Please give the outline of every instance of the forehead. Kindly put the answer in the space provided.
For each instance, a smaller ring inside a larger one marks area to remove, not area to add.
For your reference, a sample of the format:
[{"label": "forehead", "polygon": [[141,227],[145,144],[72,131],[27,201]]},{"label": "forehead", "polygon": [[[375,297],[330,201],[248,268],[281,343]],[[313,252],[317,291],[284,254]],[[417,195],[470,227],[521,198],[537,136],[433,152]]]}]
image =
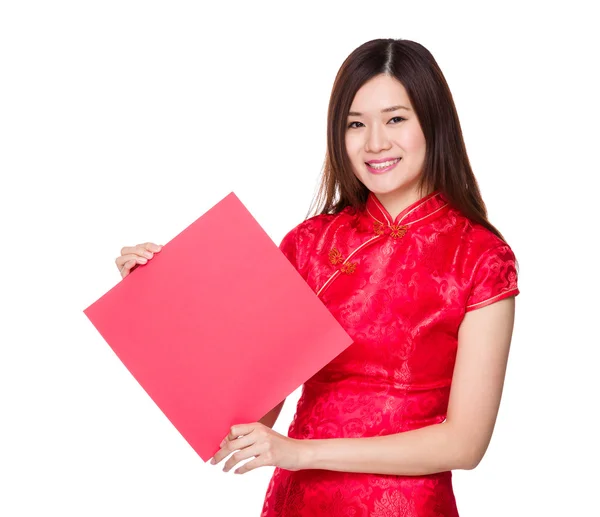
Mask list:
[{"label": "forehead", "polygon": [[394,105],[400,104],[408,107],[412,109],[407,93],[402,83],[395,78],[387,75],[381,74],[367,81],[357,92],[352,102],[350,110],[362,112],[373,112],[379,114],[381,109]]}]

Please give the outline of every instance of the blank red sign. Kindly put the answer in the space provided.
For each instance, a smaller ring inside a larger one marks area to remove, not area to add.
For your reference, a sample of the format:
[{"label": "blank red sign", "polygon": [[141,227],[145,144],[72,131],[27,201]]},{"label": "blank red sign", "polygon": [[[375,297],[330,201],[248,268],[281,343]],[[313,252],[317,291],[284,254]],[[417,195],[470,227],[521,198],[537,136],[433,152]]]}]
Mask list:
[{"label": "blank red sign", "polygon": [[257,421],[351,344],[352,340],[236,196],[231,193],[165,245],[147,264],[141,265],[84,311],[86,315],[128,370],[202,459],[207,462],[218,450],[220,442],[227,434],[231,425]]}]

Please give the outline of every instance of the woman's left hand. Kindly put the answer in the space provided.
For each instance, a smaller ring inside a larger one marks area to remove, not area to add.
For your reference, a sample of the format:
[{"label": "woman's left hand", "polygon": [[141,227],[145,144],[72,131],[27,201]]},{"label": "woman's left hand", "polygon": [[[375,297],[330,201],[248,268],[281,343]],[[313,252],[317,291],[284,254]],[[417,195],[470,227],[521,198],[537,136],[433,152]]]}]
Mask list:
[{"label": "woman's left hand", "polygon": [[302,468],[300,463],[305,445],[303,441],[284,436],[259,422],[247,424],[241,424],[232,426],[228,435],[221,443],[221,448],[210,462],[215,465],[234,451],[238,451],[233,454],[224,465],[223,471],[228,472],[239,462],[251,457],[256,457],[255,459],[246,463],[235,471],[236,474],[241,474],[262,466],[273,466],[292,471],[298,470]]}]

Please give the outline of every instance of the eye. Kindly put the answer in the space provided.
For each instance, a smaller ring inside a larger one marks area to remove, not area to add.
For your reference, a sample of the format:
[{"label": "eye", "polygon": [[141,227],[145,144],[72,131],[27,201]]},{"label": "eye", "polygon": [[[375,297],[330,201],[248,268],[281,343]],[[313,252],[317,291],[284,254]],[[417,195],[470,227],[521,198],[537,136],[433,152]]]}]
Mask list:
[{"label": "eye", "polygon": [[[398,120],[399,121],[394,124],[407,120],[405,118],[398,116],[391,118],[390,121],[390,122],[395,120],[398,119]],[[354,124],[359,124],[363,125],[361,122],[357,121],[353,121],[346,127],[351,128],[356,128],[359,126],[354,126]]]}]

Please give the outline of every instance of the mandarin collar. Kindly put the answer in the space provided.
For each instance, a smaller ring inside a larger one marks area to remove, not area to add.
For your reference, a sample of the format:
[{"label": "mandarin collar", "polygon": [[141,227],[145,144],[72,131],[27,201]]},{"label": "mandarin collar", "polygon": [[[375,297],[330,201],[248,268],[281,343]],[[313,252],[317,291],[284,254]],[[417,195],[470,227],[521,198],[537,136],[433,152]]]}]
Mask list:
[{"label": "mandarin collar", "polygon": [[421,220],[436,212],[448,204],[447,200],[441,191],[436,190],[409,205],[399,213],[397,217],[393,220],[386,208],[381,203],[373,192],[369,192],[365,207],[364,214],[380,227],[396,227],[402,225],[408,226]]}]

